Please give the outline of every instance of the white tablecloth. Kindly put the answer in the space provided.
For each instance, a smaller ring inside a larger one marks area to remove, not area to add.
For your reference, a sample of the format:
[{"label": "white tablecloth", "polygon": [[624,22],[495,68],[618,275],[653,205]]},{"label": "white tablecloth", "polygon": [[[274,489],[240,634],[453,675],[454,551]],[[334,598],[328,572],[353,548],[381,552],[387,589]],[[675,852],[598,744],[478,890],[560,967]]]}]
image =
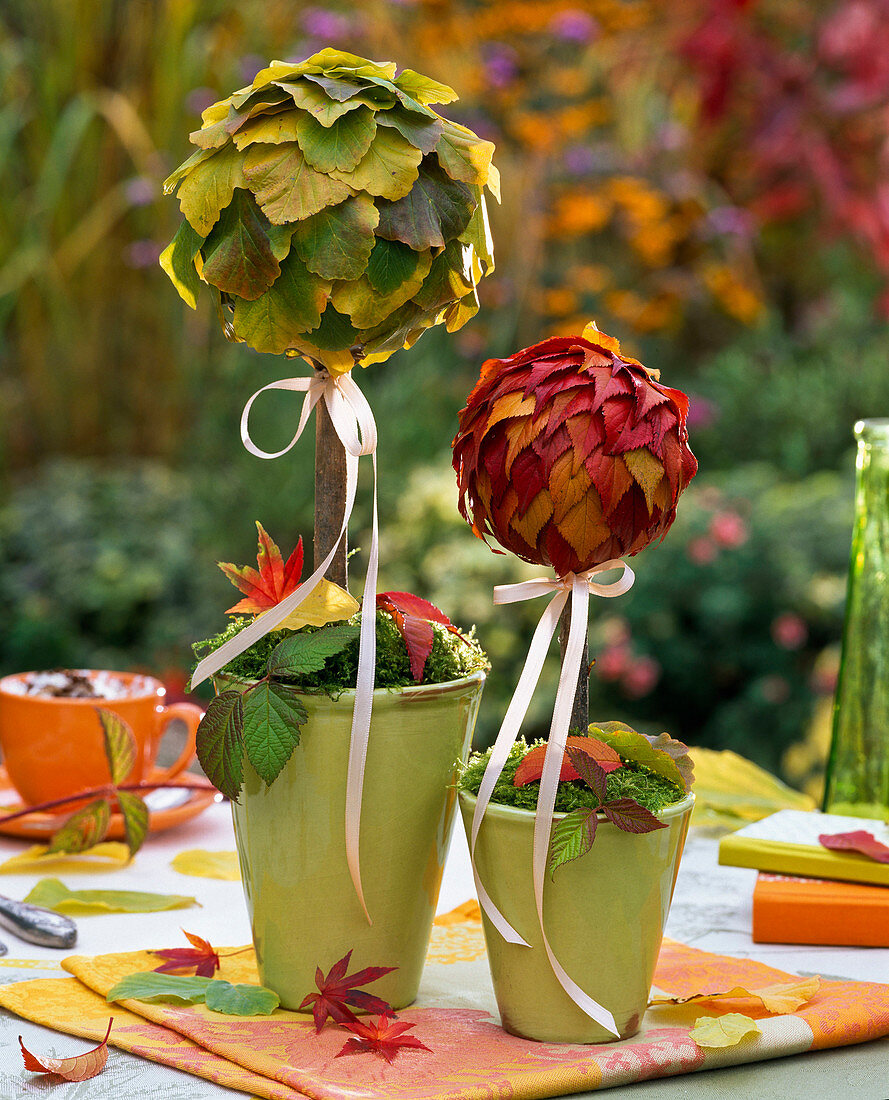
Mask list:
[{"label": "white tablecloth", "polygon": [[[113,872],[61,876],[72,889],[112,887],[196,896],[202,907],[151,914],[113,914],[79,918],[77,953],[94,954],[182,944],[181,925],[216,944],[249,943],[250,931],[240,883],[180,875],[169,866],[173,855],[185,849],[233,850],[234,840],[228,805],[218,804],[185,825],[151,838],[132,865]],[[708,951],[756,959],[789,972],[889,982],[889,950],[752,944],[750,936],[753,870],[717,866],[715,835],[692,829],[683,860],[667,930],[669,936]],[[889,1100],[889,1039],[874,1043],[607,1090],[608,1100],[711,1100],[716,1096],[737,1096],[749,1100],[815,1100],[838,1097],[860,1100]],[[120,1100],[124,1096],[150,1100],[220,1100],[245,1096],[241,1094],[113,1049],[104,1074],[84,1084],[53,1084],[52,1100]],[[0,1009],[0,1100],[20,1100],[46,1095],[46,1086],[23,1069],[16,1036],[22,1034],[31,1049],[48,1056],[66,1056],[87,1049],[82,1041],[27,1023]],[[438,911],[445,912],[474,895],[465,836],[456,829],[444,877]],[[0,969],[0,981],[52,976],[54,970],[17,969],[15,960],[44,960],[54,969],[65,953],[22,943],[0,931],[10,950]],[[31,873],[0,876],[0,894],[23,898],[39,876]],[[24,843],[0,838],[0,862],[22,850]]]}]

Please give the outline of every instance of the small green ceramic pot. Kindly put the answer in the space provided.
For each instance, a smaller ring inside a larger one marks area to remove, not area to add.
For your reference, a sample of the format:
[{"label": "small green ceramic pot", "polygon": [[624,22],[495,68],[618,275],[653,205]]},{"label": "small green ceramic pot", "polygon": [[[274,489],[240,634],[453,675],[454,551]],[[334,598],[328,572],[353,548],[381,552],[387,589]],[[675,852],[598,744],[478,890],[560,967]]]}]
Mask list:
[{"label": "small green ceramic pot", "polygon": [[[582,989],[611,1012],[624,1039],[638,1032],[646,1006],[694,800],[692,793],[656,815],[670,827],[644,834],[624,833],[600,815],[593,850],[546,876],[544,891],[544,922],[551,947],[564,968]],[[549,964],[542,941],[533,894],[532,871],[534,812],[490,803],[479,831],[475,855],[480,877],[495,904],[531,948],[507,943],[483,915],[484,932],[493,983],[504,1029],[522,1037],[547,1042],[581,1044],[608,1042],[615,1038],[578,1008],[563,990]],[[469,837],[476,798],[462,791],[459,796],[466,833]]]},{"label": "small green ceramic pot", "polygon": [[347,867],[344,836],[345,794],[354,691],[343,692],[335,701],[323,695],[303,695],[308,715],[298,746],[277,779],[268,788],[245,759],[245,785],[232,813],[261,981],[280,995],[282,1007],[296,1009],[307,994],[314,992],[316,966],[326,971],[349,950],[353,951],[349,972],[369,966],[393,966],[399,969],[375,982],[370,990],[398,1009],[415,1000],[430,934],[454,815],[456,766],[468,754],[485,678],[480,672],[462,680],[375,692],[363,792],[360,844],[361,877],[372,926],[363,914]]}]

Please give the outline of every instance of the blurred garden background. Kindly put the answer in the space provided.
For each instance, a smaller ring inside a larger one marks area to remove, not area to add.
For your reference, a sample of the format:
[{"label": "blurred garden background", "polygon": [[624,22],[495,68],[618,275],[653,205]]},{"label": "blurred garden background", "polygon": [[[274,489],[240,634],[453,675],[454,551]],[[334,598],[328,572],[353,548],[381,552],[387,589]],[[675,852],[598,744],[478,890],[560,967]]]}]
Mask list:
[{"label": "blurred garden background", "polygon": [[[837,665],[852,517],[853,423],[859,416],[889,416],[889,68],[887,0],[549,0],[369,0],[321,5],[279,0],[2,0],[0,7],[0,545],[0,673],[61,665],[145,669],[184,689],[194,640],[221,628],[233,593],[213,562],[252,560],[257,517],[284,549],[311,532],[312,439],[273,464],[249,456],[238,442],[239,412],[254,388],[293,372],[295,364],[225,343],[209,299],[186,310],[156,262],[179,222],[178,204],[162,194],[162,180],[190,151],[187,138],[206,106],[247,82],[269,58],[298,59],[327,44],[418,70],[454,86],[461,98],[447,113],[496,143],[504,203],[491,211],[498,271],[480,285],[481,312],[455,336],[432,330],[413,349],[358,374],[381,429],[382,588],[415,590],[478,631],[494,665],[478,735],[483,743],[496,731],[541,608],[532,604],[493,609],[490,588],[536,572],[488,550],[458,517],[449,443],[481,362],[552,335],[580,332],[590,318],[693,398],[689,435],[701,466],[668,539],[636,559],[638,583],[628,596],[594,606],[592,712],[709,746],[733,748],[818,795]],[[291,438],[299,398],[283,396],[256,407],[254,438],[271,450]],[[527,732],[544,733],[557,670],[555,659],[538,691]],[[351,543],[368,546],[369,488],[364,483]]]}]

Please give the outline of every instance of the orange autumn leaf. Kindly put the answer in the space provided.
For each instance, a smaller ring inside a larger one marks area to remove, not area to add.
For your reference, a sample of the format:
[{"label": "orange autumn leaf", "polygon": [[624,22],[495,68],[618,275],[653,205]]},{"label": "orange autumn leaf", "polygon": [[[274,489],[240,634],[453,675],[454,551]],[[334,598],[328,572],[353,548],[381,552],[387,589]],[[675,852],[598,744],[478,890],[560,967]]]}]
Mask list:
[{"label": "orange autumn leaf", "polygon": [[218,566],[234,586],[246,597],[227,610],[226,614],[258,614],[275,606],[299,586],[303,565],[303,546],[301,536],[294,550],[285,562],[278,546],[267,533],[260,522],[256,521],[258,535],[257,570],[249,566],[238,567],[231,563],[219,562]]},{"label": "orange autumn leaf", "polygon": [[219,954],[207,940],[181,929],[184,935],[192,945],[192,948],[181,948],[154,950],[149,952],[164,960],[163,964],[153,969],[158,973],[181,974],[192,970],[197,976],[210,977],[220,968]]},{"label": "orange autumn leaf", "polygon": [[[621,758],[613,748],[594,738],[584,736],[572,735],[567,738],[566,749],[575,749],[589,756],[596,761],[606,774],[615,770],[621,766]],[[514,786],[522,787],[541,778],[547,745],[538,745],[529,751],[522,760],[517,769],[513,781]],[[581,779],[566,752],[560,771],[560,781]]]},{"label": "orange autumn leaf", "polygon": [[729,989],[710,991],[682,997],[661,992],[650,1001],[651,1005],[700,1003],[721,999],[758,999],[769,1013],[785,1014],[794,1012],[813,997],[821,986],[820,976],[813,976],[796,982],[780,983],[752,990],[742,986],[735,986]]},{"label": "orange autumn leaf", "polygon": [[67,1081],[76,1082],[84,1081],[97,1075],[103,1070],[107,1062],[108,1054],[107,1042],[113,1022],[113,1016],[109,1021],[105,1037],[98,1046],[80,1055],[67,1058],[49,1058],[39,1059],[25,1047],[21,1035],[19,1039],[25,1069],[33,1072],[54,1074]]}]

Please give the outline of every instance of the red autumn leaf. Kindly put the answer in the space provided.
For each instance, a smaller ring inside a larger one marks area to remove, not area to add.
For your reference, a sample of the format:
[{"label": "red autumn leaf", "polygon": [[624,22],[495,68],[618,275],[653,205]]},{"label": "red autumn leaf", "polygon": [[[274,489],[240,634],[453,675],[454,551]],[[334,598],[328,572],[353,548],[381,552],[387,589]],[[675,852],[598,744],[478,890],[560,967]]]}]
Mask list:
[{"label": "red autumn leaf", "polygon": [[431,1053],[430,1049],[415,1037],[405,1033],[417,1025],[401,1022],[391,1017],[381,1016],[378,1020],[365,1022],[354,1020],[343,1025],[354,1034],[347,1041],[336,1057],[366,1053],[373,1053],[383,1057],[390,1065],[401,1049],[423,1050]]},{"label": "red autumn leaf", "polygon": [[376,608],[390,614],[406,645],[413,679],[417,682],[421,681],[434,639],[431,622],[440,624],[462,639],[462,635],[442,611],[429,601],[405,592],[385,592],[377,595]]},{"label": "red autumn leaf", "polygon": [[109,1021],[105,1037],[98,1046],[80,1055],[66,1058],[49,1058],[39,1059],[25,1048],[21,1035],[19,1039],[25,1069],[34,1072],[55,1074],[67,1081],[80,1082],[98,1075],[104,1068],[107,1062],[108,1054],[107,1042],[113,1022],[113,1016]]},{"label": "red autumn leaf", "polygon": [[653,814],[632,798],[623,798],[602,804],[600,808],[608,820],[624,831],[634,833],[644,833],[669,827],[666,823],[662,822]]},{"label": "red autumn leaf", "polygon": [[219,562],[218,566],[235,587],[246,596],[225,613],[258,614],[276,605],[299,586],[303,563],[303,547],[301,537],[286,563],[277,545],[265,531],[260,522],[256,521],[258,535],[257,570],[249,566],[238,567],[230,563]]},{"label": "red autumn leaf", "polygon": [[889,863],[889,847],[876,839],[872,834],[864,830],[858,830],[853,832],[834,834],[821,834],[818,839],[821,845],[831,850],[842,851],[855,851],[877,862],[884,863]]},{"label": "red autumn leaf", "polygon": [[373,1012],[385,1017],[392,1014],[391,1006],[379,997],[369,993],[360,988],[397,969],[397,967],[369,967],[347,976],[347,972],[352,952],[351,949],[345,956],[333,965],[325,978],[319,966],[316,970],[316,984],[320,993],[307,995],[299,1007],[300,1011],[312,1008],[316,1032],[320,1032],[328,1016],[336,1022],[348,1026],[357,1020],[349,1005],[366,1012]]},{"label": "red autumn leaf", "polygon": [[[594,738],[574,735],[567,738],[566,747],[586,754],[596,761],[606,774],[615,770],[621,766],[621,760],[619,754],[609,746]],[[531,782],[540,780],[547,745],[539,745],[529,751],[517,768],[513,782],[514,786],[521,787]],[[563,760],[560,775],[560,781],[581,779],[567,755]]]},{"label": "red autumn leaf", "polygon": [[604,768],[588,753],[572,747],[567,747],[566,752],[571,764],[581,780],[593,791],[600,803],[604,802],[607,788],[607,774]]},{"label": "red autumn leaf", "polygon": [[153,972],[164,973],[182,973],[193,969],[196,976],[211,977],[220,966],[219,955],[209,942],[182,929],[183,933],[194,948],[184,948],[151,951],[151,953],[166,961]]}]

